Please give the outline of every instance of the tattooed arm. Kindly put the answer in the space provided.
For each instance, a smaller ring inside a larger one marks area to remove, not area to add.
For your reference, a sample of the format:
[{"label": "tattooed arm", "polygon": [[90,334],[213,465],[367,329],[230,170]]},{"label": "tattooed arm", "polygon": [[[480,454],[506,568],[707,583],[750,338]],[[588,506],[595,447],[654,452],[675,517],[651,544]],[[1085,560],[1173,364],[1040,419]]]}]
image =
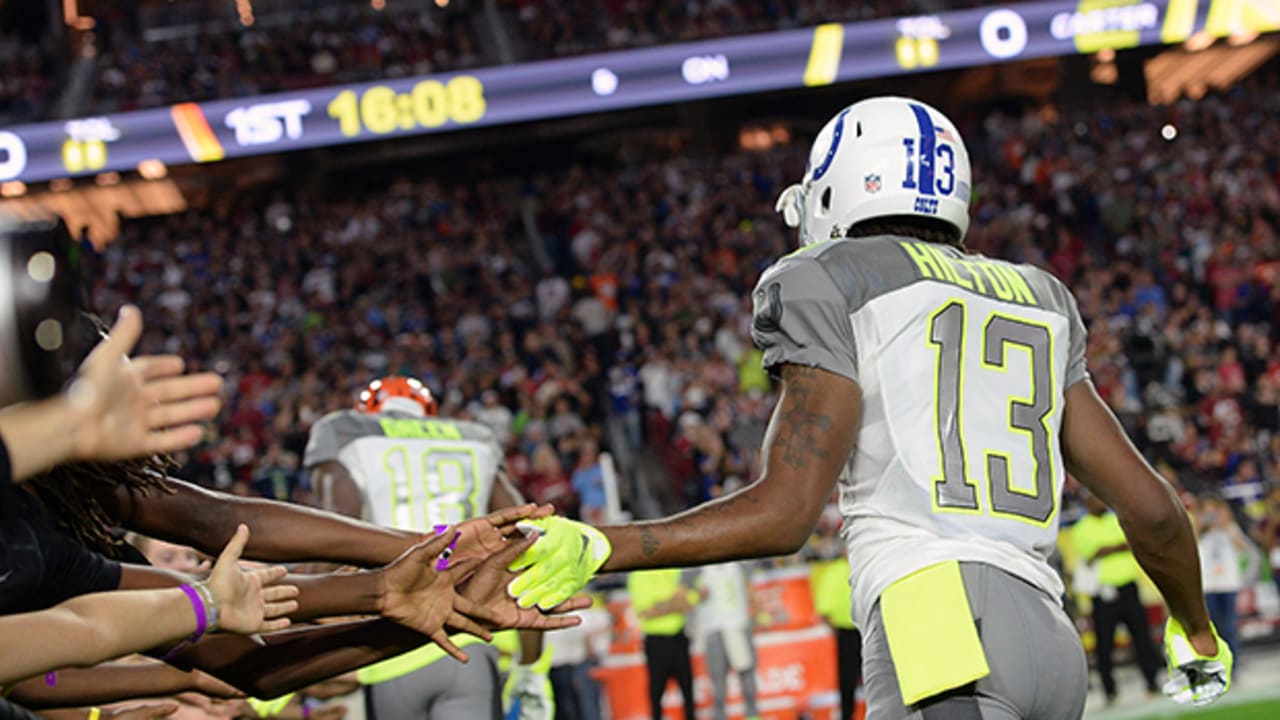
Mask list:
[{"label": "tattooed arm", "polygon": [[783,390],[765,436],[763,450],[764,468],[759,480],[746,488],[672,517],[652,521],[600,528],[610,540],[614,552],[600,571],[607,572],[649,567],[686,566],[790,553],[799,549],[809,537],[832,489],[854,448],[861,417],[861,393],[857,384],[842,375],[800,365],[782,365]]}]

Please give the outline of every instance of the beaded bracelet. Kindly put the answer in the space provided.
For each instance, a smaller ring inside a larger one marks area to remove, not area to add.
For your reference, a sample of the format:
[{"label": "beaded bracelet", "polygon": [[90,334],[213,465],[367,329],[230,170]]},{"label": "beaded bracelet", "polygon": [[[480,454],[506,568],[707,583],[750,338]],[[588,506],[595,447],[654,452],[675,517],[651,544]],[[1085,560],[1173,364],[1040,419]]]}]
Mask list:
[{"label": "beaded bracelet", "polygon": [[208,627],[206,632],[215,632],[220,626],[220,617],[217,602],[211,587],[204,581],[194,583],[195,590],[200,594],[204,601],[208,614]]},{"label": "beaded bracelet", "polygon": [[163,658],[167,661],[172,660],[189,646],[199,640],[207,633],[216,630],[219,626],[219,618],[217,606],[211,589],[205,581],[179,586],[188,598],[195,614],[197,627],[195,633],[175,645]]}]

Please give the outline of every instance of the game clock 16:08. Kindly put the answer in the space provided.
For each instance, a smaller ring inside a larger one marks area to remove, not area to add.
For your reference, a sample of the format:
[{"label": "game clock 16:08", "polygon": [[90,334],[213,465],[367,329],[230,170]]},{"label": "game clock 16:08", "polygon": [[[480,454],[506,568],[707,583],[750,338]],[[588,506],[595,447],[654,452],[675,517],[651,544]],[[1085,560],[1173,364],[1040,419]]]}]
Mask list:
[{"label": "game clock 16:08", "polygon": [[485,116],[486,108],[483,84],[475,76],[459,75],[445,82],[429,79],[418,82],[408,92],[397,92],[394,88],[384,85],[373,86],[360,93],[350,89],[338,93],[328,105],[328,115],[339,122],[341,134],[351,138],[365,132],[376,134],[438,128],[449,122],[464,124],[475,123]]}]

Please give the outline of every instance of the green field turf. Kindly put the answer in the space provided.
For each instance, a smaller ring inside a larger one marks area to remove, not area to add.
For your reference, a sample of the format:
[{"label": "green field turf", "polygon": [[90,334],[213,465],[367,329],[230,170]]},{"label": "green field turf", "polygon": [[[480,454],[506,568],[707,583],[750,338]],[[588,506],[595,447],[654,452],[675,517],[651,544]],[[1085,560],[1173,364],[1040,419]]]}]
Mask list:
[{"label": "green field turf", "polygon": [[[1280,700],[1263,700],[1249,701],[1204,707],[1182,707],[1166,705],[1154,706],[1145,711],[1141,710],[1130,711],[1115,717],[1122,717],[1126,720],[1271,720],[1280,719]],[[1112,714],[1099,714],[1084,717],[1106,717]]]},{"label": "green field turf", "polygon": [[1153,708],[1149,713],[1125,715],[1132,720],[1173,720],[1275,720],[1280,717],[1280,699],[1272,699],[1235,704],[1228,704],[1189,709],[1165,707]]}]

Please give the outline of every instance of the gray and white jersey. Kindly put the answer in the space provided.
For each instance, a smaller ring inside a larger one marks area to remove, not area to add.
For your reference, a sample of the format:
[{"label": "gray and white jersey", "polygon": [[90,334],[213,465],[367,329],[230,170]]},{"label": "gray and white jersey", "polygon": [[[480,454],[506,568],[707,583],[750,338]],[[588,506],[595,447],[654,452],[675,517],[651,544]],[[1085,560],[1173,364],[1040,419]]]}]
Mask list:
[{"label": "gray and white jersey", "polygon": [[817,367],[852,379],[862,389],[862,420],[855,449],[840,480],[840,507],[844,520],[842,534],[850,562],[855,620],[864,625],[877,598],[893,581],[946,559],[989,563],[1037,585],[1055,597],[1062,593],[1061,581],[1046,561],[1055,543],[1064,470],[1060,442],[1065,389],[1088,377],[1085,362],[1086,333],[1073,297],[1060,281],[1044,271],[907,238],[883,236],[833,241],[815,245],[781,259],[762,275],[754,294],[753,338],[763,351],[766,368],[789,364]]},{"label": "gray and white jersey", "polygon": [[440,418],[418,418],[394,413],[368,414],[347,410],[328,414],[313,426],[303,460],[307,469],[328,461],[339,461],[351,475],[364,496],[364,518],[376,524],[414,532],[428,532],[436,524],[454,524],[486,512],[503,455],[492,430],[478,423]]}]

